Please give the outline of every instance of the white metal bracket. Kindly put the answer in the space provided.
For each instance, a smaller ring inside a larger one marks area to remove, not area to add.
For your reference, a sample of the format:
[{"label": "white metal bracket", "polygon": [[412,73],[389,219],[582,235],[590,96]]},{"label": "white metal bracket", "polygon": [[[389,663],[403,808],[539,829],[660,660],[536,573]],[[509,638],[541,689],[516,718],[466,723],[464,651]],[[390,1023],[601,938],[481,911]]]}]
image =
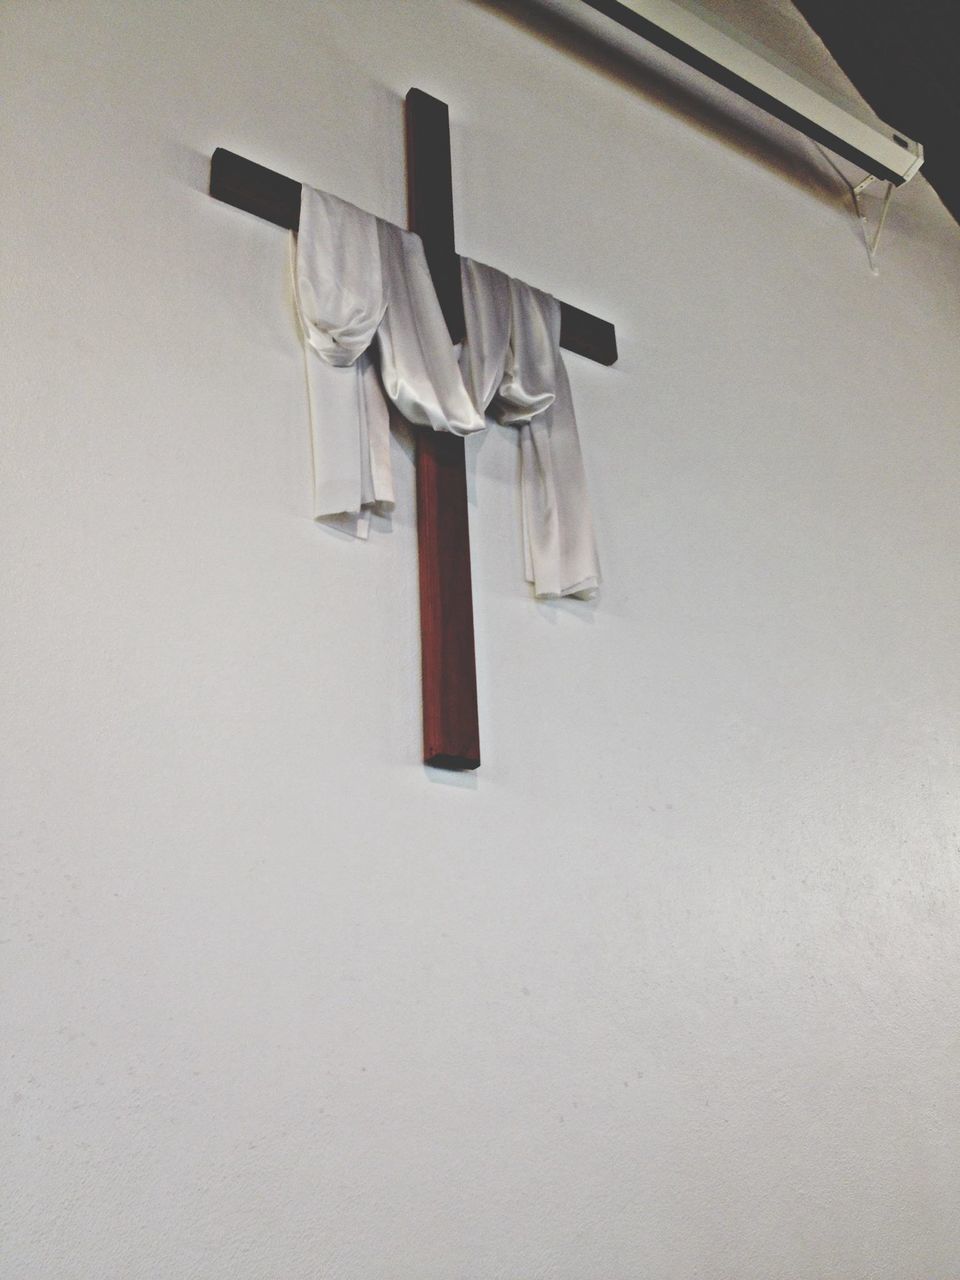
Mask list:
[{"label": "white metal bracket", "polygon": [[894,189],[893,182],[887,182],[876,228],[871,239],[868,229],[868,222],[865,208],[861,201],[861,196],[871,184],[878,180],[873,175],[869,175],[860,182],[850,187],[855,209],[860,221],[871,269],[874,274],[879,274],[876,258],[880,240]]},{"label": "white metal bracket", "polygon": [[855,212],[859,222],[871,270],[874,275],[880,274],[877,262],[877,251],[895,186],[893,182],[887,181],[876,228],[872,236],[869,234],[867,212],[860,196],[878,179],[873,175],[868,175],[855,185],[833,159],[827,150],[819,144],[815,144],[818,150],[841,180],[851,196]]}]

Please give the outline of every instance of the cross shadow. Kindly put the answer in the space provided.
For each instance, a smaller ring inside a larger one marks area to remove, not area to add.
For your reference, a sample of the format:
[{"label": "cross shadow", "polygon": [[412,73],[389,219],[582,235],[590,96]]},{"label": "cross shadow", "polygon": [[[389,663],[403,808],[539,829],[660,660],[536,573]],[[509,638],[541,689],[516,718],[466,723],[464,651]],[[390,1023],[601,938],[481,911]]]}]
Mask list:
[{"label": "cross shadow", "polygon": [[424,764],[422,770],[425,777],[432,784],[467,790],[477,791],[479,786],[478,772],[474,770],[454,771],[441,769]]},{"label": "cross shadow", "polygon": [[539,598],[534,597],[531,588],[530,595],[534,602],[538,615],[552,626],[558,626],[561,616],[565,615],[576,619],[582,625],[595,625],[595,616],[599,602],[599,596],[588,599],[582,599],[573,597]]}]

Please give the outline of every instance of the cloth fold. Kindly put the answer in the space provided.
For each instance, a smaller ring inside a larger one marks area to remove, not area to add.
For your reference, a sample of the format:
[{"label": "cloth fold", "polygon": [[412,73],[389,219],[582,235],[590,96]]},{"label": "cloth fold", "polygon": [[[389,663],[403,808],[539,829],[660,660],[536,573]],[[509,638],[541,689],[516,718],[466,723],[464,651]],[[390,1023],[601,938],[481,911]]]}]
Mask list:
[{"label": "cloth fold", "polygon": [[379,222],[379,241],[387,308],[378,333],[382,380],[385,392],[408,422],[465,436],[484,429],[486,420],[467,393],[427,264],[421,237],[383,221]]},{"label": "cloth fold", "polygon": [[484,265],[463,258],[461,271],[467,334],[460,360],[465,382],[476,403],[503,424],[518,428],[520,434],[522,510],[525,574],[538,597],[593,596],[601,580],[581,450],[569,382],[560,351],[560,305],[554,297]]},{"label": "cloth fold", "polygon": [[371,511],[389,512],[393,504],[388,401],[412,424],[466,436],[485,429],[487,412],[520,432],[525,571],[538,597],[592,596],[600,579],[581,452],[569,383],[559,349],[560,307],[556,299],[478,262],[460,259],[467,336],[459,351],[451,344],[419,236],[378,219],[337,198],[304,186],[294,262],[295,301],[304,345],[313,440],[315,517],[361,537],[367,537]]},{"label": "cloth fold", "polygon": [[394,499],[390,454],[389,412],[381,391],[371,344],[386,311],[376,218],[345,201],[306,186],[302,187],[300,225],[294,247],[294,294],[304,347],[313,446],[314,516],[364,539],[368,533],[371,510],[391,511]]}]

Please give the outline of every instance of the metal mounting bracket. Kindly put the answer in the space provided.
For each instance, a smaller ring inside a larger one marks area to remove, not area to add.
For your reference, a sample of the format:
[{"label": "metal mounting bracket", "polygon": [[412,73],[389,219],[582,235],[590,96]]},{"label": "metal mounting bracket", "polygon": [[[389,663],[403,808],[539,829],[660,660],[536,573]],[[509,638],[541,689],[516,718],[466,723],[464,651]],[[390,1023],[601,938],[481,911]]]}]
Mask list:
[{"label": "metal mounting bracket", "polygon": [[871,239],[868,229],[867,213],[861,201],[861,196],[871,184],[878,180],[872,175],[868,175],[860,182],[850,188],[856,212],[860,221],[871,269],[874,274],[878,274],[877,251],[894,189],[893,182],[887,182],[876,229]]},{"label": "metal mounting bracket", "polygon": [[814,145],[828,163],[849,191],[860,226],[871,270],[874,275],[878,275],[877,252],[895,185],[889,181],[885,183],[885,191],[875,232],[870,237],[866,209],[861,199],[864,192],[878,179],[873,175],[867,175],[857,183],[853,183],[831,156],[827,150],[818,144]]}]

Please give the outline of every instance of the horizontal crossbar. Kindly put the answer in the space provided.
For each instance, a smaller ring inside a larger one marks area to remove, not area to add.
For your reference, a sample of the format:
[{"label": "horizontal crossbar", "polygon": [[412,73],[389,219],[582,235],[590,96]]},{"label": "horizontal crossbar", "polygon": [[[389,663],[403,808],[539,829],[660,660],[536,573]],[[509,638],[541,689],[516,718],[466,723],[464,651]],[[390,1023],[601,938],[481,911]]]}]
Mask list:
[{"label": "horizontal crossbar", "polygon": [[[209,190],[211,196],[287,229],[298,230],[302,184],[223,148],[217,148],[212,157]],[[566,349],[603,365],[612,365],[617,359],[616,331],[613,324],[567,303],[561,302],[561,345]]]}]

